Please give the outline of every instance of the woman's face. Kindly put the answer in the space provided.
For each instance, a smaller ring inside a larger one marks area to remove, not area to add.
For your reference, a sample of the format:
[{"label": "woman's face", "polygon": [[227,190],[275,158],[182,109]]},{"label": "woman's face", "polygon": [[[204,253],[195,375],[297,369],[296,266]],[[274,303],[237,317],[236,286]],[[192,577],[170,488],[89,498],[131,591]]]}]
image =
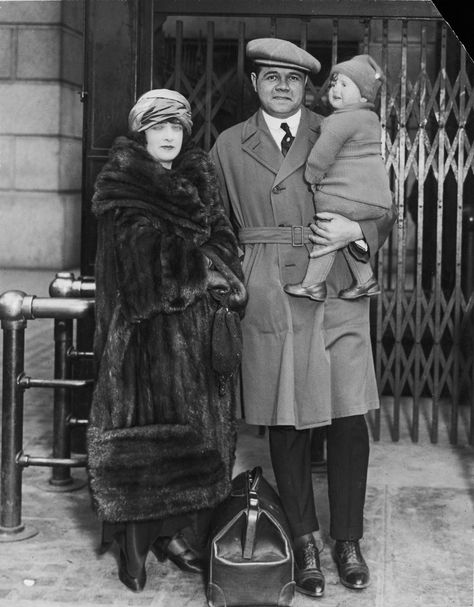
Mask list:
[{"label": "woman's face", "polygon": [[146,142],[146,148],[149,154],[166,168],[171,168],[172,162],[178,155],[181,149],[183,141],[183,127],[180,123],[170,122],[161,122],[145,130]]}]

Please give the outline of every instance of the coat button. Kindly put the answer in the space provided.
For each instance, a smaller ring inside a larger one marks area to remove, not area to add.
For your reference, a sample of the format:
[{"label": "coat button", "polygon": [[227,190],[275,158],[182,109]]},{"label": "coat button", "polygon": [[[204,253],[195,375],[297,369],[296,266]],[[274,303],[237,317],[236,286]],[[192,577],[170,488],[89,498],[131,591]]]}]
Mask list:
[{"label": "coat button", "polygon": [[279,194],[281,192],[282,188],[279,186],[274,186],[272,189],[272,193],[275,194]]}]

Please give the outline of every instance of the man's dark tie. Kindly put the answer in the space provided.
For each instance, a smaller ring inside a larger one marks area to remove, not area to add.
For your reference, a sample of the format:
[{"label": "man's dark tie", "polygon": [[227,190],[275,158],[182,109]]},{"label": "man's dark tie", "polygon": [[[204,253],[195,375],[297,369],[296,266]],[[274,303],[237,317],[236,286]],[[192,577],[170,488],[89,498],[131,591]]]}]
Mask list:
[{"label": "man's dark tie", "polygon": [[292,135],[290,130],[288,124],[284,122],[285,123],[281,123],[280,127],[285,133],[285,134],[281,142],[281,150],[283,155],[286,156],[287,153],[290,148],[292,143],[294,139],[294,136]]}]

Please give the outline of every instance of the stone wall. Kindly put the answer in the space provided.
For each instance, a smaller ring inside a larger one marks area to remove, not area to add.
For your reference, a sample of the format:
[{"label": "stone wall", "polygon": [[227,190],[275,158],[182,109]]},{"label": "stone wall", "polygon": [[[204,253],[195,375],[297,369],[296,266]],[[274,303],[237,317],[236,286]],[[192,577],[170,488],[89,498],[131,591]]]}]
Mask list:
[{"label": "stone wall", "polygon": [[78,92],[81,88],[83,60],[83,0],[78,0],[0,1],[0,266],[4,268],[37,268],[57,270],[79,266],[81,208],[82,106]]}]

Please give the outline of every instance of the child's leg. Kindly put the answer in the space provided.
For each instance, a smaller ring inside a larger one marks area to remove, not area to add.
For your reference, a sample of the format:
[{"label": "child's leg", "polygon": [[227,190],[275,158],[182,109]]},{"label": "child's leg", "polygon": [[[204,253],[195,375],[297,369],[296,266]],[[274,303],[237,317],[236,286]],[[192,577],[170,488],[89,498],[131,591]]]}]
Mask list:
[{"label": "child's leg", "polygon": [[374,277],[373,270],[370,263],[365,263],[358,260],[350,253],[347,247],[344,247],[342,250],[344,256],[356,284],[361,285],[365,283],[369,280]]},{"label": "child's leg", "polygon": [[352,256],[346,247],[342,250],[347,263],[353,277],[353,284],[349,287],[340,291],[338,296],[343,299],[356,299],[365,296],[371,296],[380,293],[380,288],[373,272],[372,268],[369,263],[364,263],[359,261]]},{"label": "child's leg", "polygon": [[310,258],[308,264],[305,276],[301,283],[302,286],[311,286],[325,281],[334,261],[337,251],[334,251],[317,258]]},{"label": "child's leg", "polygon": [[293,284],[288,284],[284,286],[284,291],[290,295],[304,297],[308,297],[316,301],[325,301],[327,294],[326,284],[325,280],[333,263],[337,251],[315,258],[310,258],[305,277],[301,283]]}]

